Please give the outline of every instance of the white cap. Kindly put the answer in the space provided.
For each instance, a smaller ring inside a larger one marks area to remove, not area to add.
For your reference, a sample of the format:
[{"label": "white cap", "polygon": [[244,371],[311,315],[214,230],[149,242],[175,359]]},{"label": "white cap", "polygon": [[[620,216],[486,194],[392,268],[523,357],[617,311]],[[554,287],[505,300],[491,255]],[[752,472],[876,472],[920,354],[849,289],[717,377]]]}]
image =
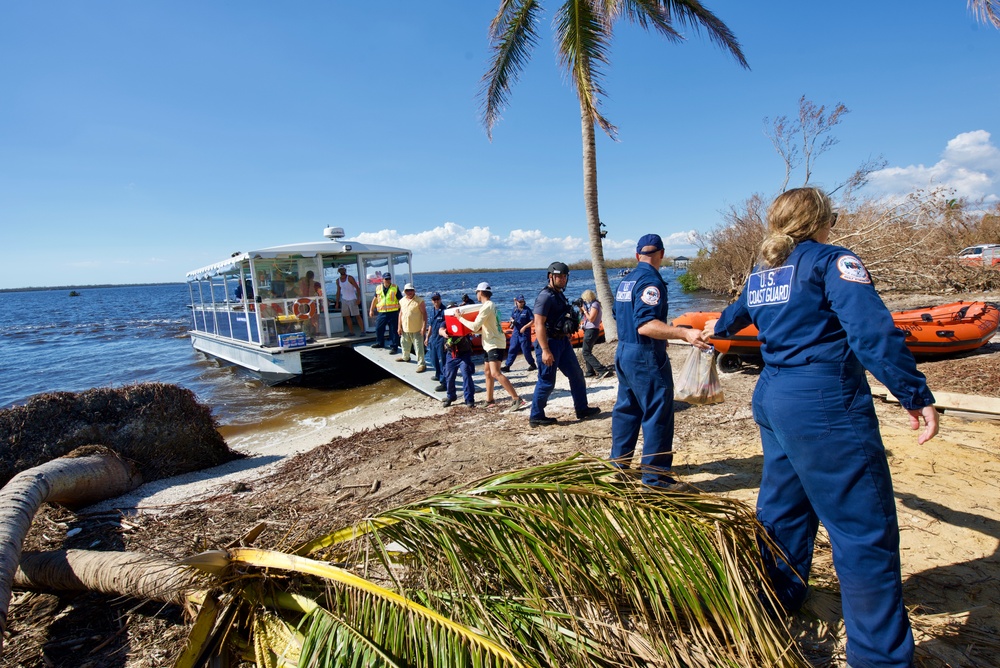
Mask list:
[{"label": "white cap", "polygon": [[476,291],[487,291],[492,292],[492,290],[489,284],[485,282],[481,282],[476,286]]},{"label": "white cap", "polygon": [[414,284],[408,283],[404,285],[404,291],[409,290],[415,290],[415,289],[413,285]]}]

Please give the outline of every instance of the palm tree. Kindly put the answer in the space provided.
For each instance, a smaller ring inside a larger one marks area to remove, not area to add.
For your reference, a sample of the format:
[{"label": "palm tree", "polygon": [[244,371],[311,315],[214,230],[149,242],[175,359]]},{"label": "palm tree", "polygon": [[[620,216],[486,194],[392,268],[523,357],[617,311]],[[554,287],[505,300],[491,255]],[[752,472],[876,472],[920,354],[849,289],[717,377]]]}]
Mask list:
[{"label": "palm tree", "polygon": [[[598,202],[595,122],[614,140],[617,130],[598,110],[600,98],[605,94],[601,84],[601,66],[608,64],[613,25],[622,17],[644,28],[652,27],[667,39],[676,42],[685,38],[674,26],[678,23],[696,30],[706,29],[710,39],[732,54],[741,66],[748,67],[740,46],[733,34],[725,24],[696,0],[565,0],[556,12],[555,29],[560,61],[576,88],[580,104],[583,150],[584,197],[593,270],[599,299],[605,304],[611,304],[613,299],[604,259]],[[483,78],[484,124],[490,137],[510,94],[511,87],[530,56],[530,51],[537,41],[537,24],[542,8],[538,0],[501,0],[498,12],[490,25],[490,36],[494,53],[490,69]],[[617,330],[613,317],[604,317],[606,340],[617,340]]]},{"label": "palm tree", "polygon": [[21,557],[23,544],[37,510],[46,502],[70,505],[81,505],[130,491],[141,483],[141,476],[135,468],[111,451],[100,446],[84,446],[67,455],[21,472],[11,478],[0,490],[0,654],[3,649],[3,639],[6,628],[12,587]]}]

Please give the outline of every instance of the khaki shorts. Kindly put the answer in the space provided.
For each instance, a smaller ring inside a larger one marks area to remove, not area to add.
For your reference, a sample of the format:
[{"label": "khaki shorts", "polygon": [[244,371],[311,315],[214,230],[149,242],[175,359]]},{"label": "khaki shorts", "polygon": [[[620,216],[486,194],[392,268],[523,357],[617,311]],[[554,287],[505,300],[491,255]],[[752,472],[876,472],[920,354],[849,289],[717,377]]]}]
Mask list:
[{"label": "khaki shorts", "polygon": [[352,300],[350,301],[341,301],[341,311],[342,315],[349,316],[355,316],[360,315],[360,309],[358,303]]}]

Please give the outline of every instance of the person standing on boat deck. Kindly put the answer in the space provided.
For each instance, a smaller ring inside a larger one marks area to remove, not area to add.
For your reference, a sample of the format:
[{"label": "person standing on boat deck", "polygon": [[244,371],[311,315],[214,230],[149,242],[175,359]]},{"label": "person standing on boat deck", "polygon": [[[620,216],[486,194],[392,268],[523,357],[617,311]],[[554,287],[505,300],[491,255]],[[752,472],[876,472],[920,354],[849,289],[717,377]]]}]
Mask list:
[{"label": "person standing on boat deck", "polygon": [[600,327],[602,323],[602,307],[594,291],[588,289],[582,293],[580,302],[576,302],[580,307],[583,318],[582,326],[584,331],[581,353],[584,360],[585,371],[584,376],[589,377],[599,376],[603,378],[613,373],[613,369],[600,363],[592,351],[600,335]]},{"label": "person standing on boat deck", "polygon": [[673,432],[674,426],[672,370],[666,350],[668,339],[681,339],[701,349],[708,349],[707,336],[697,330],[667,325],[668,302],[666,285],[659,271],[664,255],[664,247],[659,235],[647,234],[639,239],[636,250],[637,266],[618,286],[613,307],[619,334],[614,366],[618,377],[618,393],[612,416],[612,444],[610,456],[612,463],[621,468],[628,468],[633,457],[640,431],[643,435],[641,466],[642,481],[645,485],[673,491],[686,491],[687,486],[671,478]]},{"label": "person standing on boat deck", "polygon": [[431,304],[428,316],[427,336],[425,340],[425,347],[428,353],[429,359],[434,368],[434,374],[431,380],[440,381],[444,378],[445,360],[445,354],[443,342],[440,331],[444,326],[444,309],[440,294],[435,292],[430,296]]},{"label": "person standing on boat deck", "polygon": [[348,337],[355,337],[352,319],[355,319],[360,335],[364,334],[364,325],[360,310],[361,299],[359,286],[353,277],[347,274],[346,266],[339,266],[338,270],[339,274],[337,282],[336,302],[341,311],[342,317],[348,329]]},{"label": "person standing on boat deck", "polygon": [[[314,271],[308,270],[303,278],[298,281],[296,288],[296,296],[301,299],[311,299],[322,295],[322,290],[320,284],[314,280]],[[320,309],[319,300],[312,301],[310,309],[311,315],[303,323],[304,329],[307,336],[314,336],[318,329],[319,321],[318,317]]]},{"label": "person standing on boat deck", "polygon": [[378,314],[375,327],[376,331],[376,343],[370,347],[378,349],[385,348],[385,337],[387,328],[391,343],[390,355],[400,353],[399,346],[398,324],[399,310],[399,287],[392,283],[390,273],[384,273],[382,277],[382,282],[377,288],[370,307],[369,316],[373,319]]},{"label": "person standing on boat deck", "polygon": [[851,667],[905,668],[912,665],[914,642],[902,595],[898,523],[891,479],[865,368],[886,386],[908,413],[911,429],[919,430],[921,417],[926,425],[916,440],[922,445],[937,433],[938,421],[932,393],[876,290],[863,263],[848,249],[827,243],[837,218],[828,196],[817,188],[795,188],[778,196],[768,210],[768,235],[760,246],[759,263],[750,275],[739,298],[715,321],[706,322],[706,333],[728,337],[752,322],[758,329],[764,366],[753,394],[753,416],[759,427],[763,449],[763,469],[756,514],[785,557],[776,557],[762,544],[768,575],[782,605],[790,612],[799,608],[806,597],[818,522],[825,525],[833,548],[834,564],[840,583],[847,640],[846,659]]},{"label": "person standing on boat deck", "polygon": [[588,406],[586,385],[580,365],[572,348],[571,337],[579,325],[572,306],[563,294],[568,283],[568,266],[561,262],[552,262],[547,269],[547,285],[540,292],[534,304],[535,355],[538,369],[538,380],[533,394],[529,422],[532,427],[551,425],[557,423],[557,418],[547,417],[544,412],[549,397],[554,388],[557,369],[567,376],[577,418],[581,420],[590,418],[600,413],[600,408]]},{"label": "person standing on boat deck", "polygon": [[511,334],[508,345],[508,352],[505,364],[501,367],[501,371],[506,372],[510,371],[512,365],[516,360],[518,354],[522,353],[529,366],[529,372],[537,369],[531,350],[531,328],[534,316],[532,310],[526,306],[524,295],[518,295],[514,302],[514,307],[511,313],[510,321],[511,327]]},{"label": "person standing on boat deck", "polygon": [[399,302],[400,309],[397,330],[401,340],[402,356],[395,360],[401,362],[410,362],[411,346],[414,350],[417,358],[416,372],[421,373],[426,370],[424,345],[427,323],[426,301],[416,295],[415,288],[412,284],[407,283],[404,287],[404,296]]},{"label": "person standing on boat deck", "polygon": [[457,316],[471,332],[482,332],[482,343],[485,354],[484,370],[486,389],[486,407],[494,405],[494,379],[508,392],[512,399],[507,411],[514,412],[528,406],[527,402],[518,395],[513,385],[500,369],[501,365],[506,353],[506,337],[502,330],[499,314],[495,305],[491,300],[492,292],[490,285],[484,281],[477,285],[476,294],[481,306],[475,320],[471,321],[461,315]]}]

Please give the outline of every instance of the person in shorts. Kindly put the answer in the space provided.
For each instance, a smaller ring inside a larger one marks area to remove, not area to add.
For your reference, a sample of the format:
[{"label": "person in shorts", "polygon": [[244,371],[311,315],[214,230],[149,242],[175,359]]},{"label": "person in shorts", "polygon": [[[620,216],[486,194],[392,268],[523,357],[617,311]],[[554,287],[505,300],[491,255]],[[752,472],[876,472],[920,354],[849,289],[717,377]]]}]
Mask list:
[{"label": "person in shorts", "polygon": [[509,393],[512,399],[507,411],[512,412],[528,407],[527,402],[518,395],[513,385],[501,370],[506,356],[506,337],[503,332],[497,308],[491,300],[492,292],[490,285],[484,281],[477,285],[476,296],[482,306],[473,322],[460,315],[459,317],[471,332],[481,332],[485,356],[484,371],[486,390],[487,407],[494,405],[493,392],[495,379]]},{"label": "person in shorts", "polygon": [[360,336],[364,334],[364,326],[360,310],[361,298],[361,291],[355,279],[348,274],[345,266],[338,267],[339,276],[336,282],[336,302],[341,311],[343,320],[349,330],[347,336],[355,336],[352,317],[356,322]]}]

